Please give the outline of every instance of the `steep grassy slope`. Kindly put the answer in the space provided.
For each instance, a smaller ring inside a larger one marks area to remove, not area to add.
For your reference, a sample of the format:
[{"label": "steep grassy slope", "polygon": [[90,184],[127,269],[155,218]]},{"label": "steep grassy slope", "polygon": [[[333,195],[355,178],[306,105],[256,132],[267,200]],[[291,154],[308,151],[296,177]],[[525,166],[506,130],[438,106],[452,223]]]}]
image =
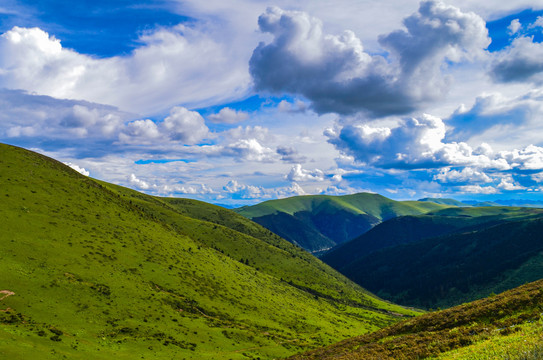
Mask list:
[{"label": "steep grassy slope", "polygon": [[399,217],[388,220],[376,226],[366,233],[329,251],[320,258],[322,260],[339,271],[347,267],[352,263],[358,261],[376,251],[387,248],[418,241],[423,239],[461,232],[472,232],[510,221],[543,217],[543,211],[539,209],[504,207],[462,208],[456,207],[431,212],[424,215]]},{"label": "steep grassy slope", "polygon": [[260,224],[293,243],[313,252],[318,252],[352,239],[366,232],[376,225],[383,221],[397,216],[421,214],[431,211],[442,209],[448,206],[429,202],[420,202],[412,201],[398,202],[376,194],[361,193],[345,196],[329,196],[325,195],[307,196],[300,196],[284,199],[267,201],[253,206],[234,209],[240,214]]},{"label": "steep grassy slope", "polygon": [[293,360],[310,359],[329,360],[334,359],[355,360],[422,359],[439,357],[439,359],[525,359],[540,359],[543,352],[543,322],[541,318],[543,309],[543,280],[522,286],[498,295],[438,312],[431,313],[402,322],[370,334],[348,339],[327,347],[292,357]]},{"label": "steep grassy slope", "polygon": [[500,292],[528,282],[543,278],[543,217],[534,219],[510,221],[479,230],[426,239],[412,243],[388,248],[357,259],[341,269],[343,273],[361,285],[385,298],[404,304],[428,308],[445,307],[484,297],[493,292]]},{"label": "steep grassy slope", "polygon": [[0,144],[0,343],[0,357],[14,359],[112,359],[170,359],[174,358],[217,359],[277,358],[356,334],[374,330],[413,312],[377,299],[324,264],[263,228],[230,211],[192,200],[166,199],[152,197],[85,177],[56,161],[22,149]]}]

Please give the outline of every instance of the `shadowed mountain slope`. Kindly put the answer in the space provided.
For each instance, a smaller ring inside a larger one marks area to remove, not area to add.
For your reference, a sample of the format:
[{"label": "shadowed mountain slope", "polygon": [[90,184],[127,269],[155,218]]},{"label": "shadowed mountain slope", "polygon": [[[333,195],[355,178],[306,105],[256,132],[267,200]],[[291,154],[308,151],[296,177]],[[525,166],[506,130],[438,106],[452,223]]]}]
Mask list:
[{"label": "shadowed mountain slope", "polygon": [[493,292],[500,292],[543,277],[543,211],[539,209],[503,207],[485,208],[450,208],[422,216],[392,219],[378,226],[371,231],[325,255],[323,259],[360,285],[389,300],[408,305],[427,308],[446,307],[484,297]]}]

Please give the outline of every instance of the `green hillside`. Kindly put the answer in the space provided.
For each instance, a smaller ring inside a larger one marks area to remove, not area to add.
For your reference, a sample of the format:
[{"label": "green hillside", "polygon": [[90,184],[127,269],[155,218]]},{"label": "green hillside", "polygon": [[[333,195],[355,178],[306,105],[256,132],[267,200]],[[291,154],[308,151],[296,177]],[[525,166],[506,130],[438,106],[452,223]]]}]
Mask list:
[{"label": "green hillside", "polygon": [[136,359],[268,359],[282,357],[357,334],[369,332],[416,313],[378,299],[305,252],[234,212],[197,201],[151,197],[134,191],[88,178],[49,158],[15,147],[0,144],[0,271],[3,275],[0,281],[0,356],[11,359]]},{"label": "green hillside", "polygon": [[401,359],[408,360],[429,359],[484,360],[497,359],[520,360],[535,360],[543,358],[543,279],[488,298],[441,311],[427,314],[401,322],[373,333],[348,339],[327,347],[291,357],[292,360],[394,360]]},{"label": "green hillside", "polygon": [[379,251],[360,257],[341,268],[341,272],[359,284],[385,298],[399,303],[426,308],[446,307],[480,298],[518,286],[527,282],[543,278],[543,215],[540,210],[533,209],[535,218],[511,220],[469,231],[463,231],[445,236],[429,238],[402,245],[385,248]]},{"label": "green hillside", "polygon": [[352,195],[338,196],[319,195],[309,196],[300,196],[283,199],[267,201],[253,206],[234,209],[240,214],[258,223],[291,242],[300,246],[311,252],[317,253],[352,239],[366,232],[376,225],[388,219],[404,215],[417,215],[446,208],[449,206],[428,202],[406,201],[401,202],[392,200],[377,194],[361,193]]}]

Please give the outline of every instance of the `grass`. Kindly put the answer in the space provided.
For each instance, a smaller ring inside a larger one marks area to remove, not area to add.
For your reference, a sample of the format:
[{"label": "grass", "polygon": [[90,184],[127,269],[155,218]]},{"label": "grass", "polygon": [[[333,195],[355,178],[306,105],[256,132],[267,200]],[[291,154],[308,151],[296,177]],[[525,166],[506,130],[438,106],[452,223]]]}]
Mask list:
[{"label": "grass", "polygon": [[383,359],[501,359],[523,359],[540,358],[542,341],[543,279],[488,298],[441,311],[430,313],[404,321],[373,333],[345,340],[330,346],[291,357],[292,360],[311,359],[329,360],[334,359],[364,360]]},{"label": "grass", "polygon": [[15,293],[0,300],[0,357],[15,359],[109,359],[113,358],[126,359],[268,359],[284,357],[303,350],[325,345],[356,334],[370,332],[418,312],[382,301],[300,249],[256,224],[228,210],[191,200],[157,198],[85,177],[56,161],[25,150],[0,144],[0,274],[0,289]]}]

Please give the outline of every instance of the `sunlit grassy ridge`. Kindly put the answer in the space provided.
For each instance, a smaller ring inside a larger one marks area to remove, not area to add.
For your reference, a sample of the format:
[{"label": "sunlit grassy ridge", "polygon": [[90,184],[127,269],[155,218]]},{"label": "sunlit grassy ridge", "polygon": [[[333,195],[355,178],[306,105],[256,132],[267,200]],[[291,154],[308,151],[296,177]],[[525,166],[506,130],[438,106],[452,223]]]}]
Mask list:
[{"label": "sunlit grassy ridge", "polygon": [[310,251],[315,252],[326,250],[336,245],[352,239],[364,233],[384,220],[403,215],[415,215],[447,208],[447,206],[430,202],[406,201],[394,201],[378,194],[361,193],[351,195],[339,196],[317,195],[299,196],[283,199],[268,201],[252,206],[235,209],[240,214],[260,224],[290,241]]},{"label": "sunlit grassy ridge", "polygon": [[411,315],[415,312],[379,300],[300,249],[231,211],[196,201],[157,198],[85,177],[62,164],[40,155],[6,145],[0,145],[0,289],[14,294],[0,300],[0,356],[12,359],[90,359],[135,359],[218,359],[277,358],[353,335],[371,331],[397,320],[400,314]]},{"label": "sunlit grassy ridge", "polygon": [[427,314],[399,323],[373,333],[345,340],[333,345],[292,357],[293,360],[310,359],[330,360],[334,359],[352,360],[401,359],[410,360],[431,358],[450,359],[540,359],[543,342],[543,324],[541,318],[543,310],[543,279],[488,298],[441,311]]}]

